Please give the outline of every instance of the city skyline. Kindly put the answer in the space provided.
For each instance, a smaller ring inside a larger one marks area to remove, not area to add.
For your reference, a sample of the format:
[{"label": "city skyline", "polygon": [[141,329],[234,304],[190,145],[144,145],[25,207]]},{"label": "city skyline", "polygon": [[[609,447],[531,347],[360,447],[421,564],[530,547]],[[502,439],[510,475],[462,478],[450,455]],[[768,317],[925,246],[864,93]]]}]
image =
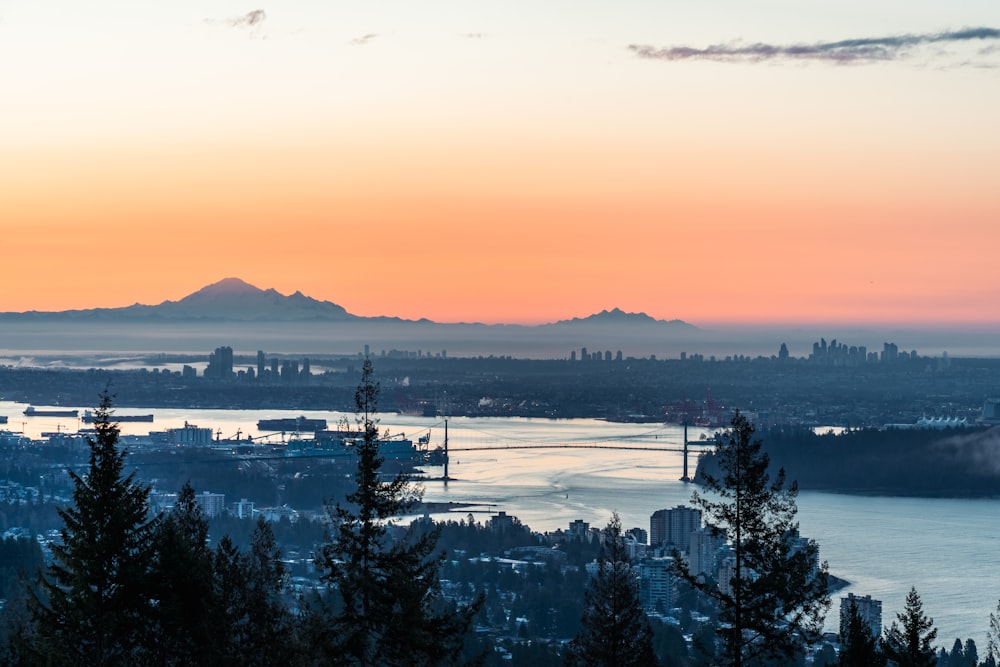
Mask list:
[{"label": "city skyline", "polygon": [[534,5],[388,2],[376,7],[183,2],[156,8],[58,2],[0,8],[0,58],[17,65],[0,85],[7,106],[1,126],[0,218],[9,253],[0,271],[0,312],[116,307],[176,300],[226,276],[337,303],[355,315],[536,325],[616,308],[699,324],[855,324],[999,326],[992,247],[1000,217],[996,71],[1000,64],[1000,7],[984,1],[944,7],[934,3],[817,3],[805,10],[790,2],[680,7],[638,0],[612,9],[593,3]]}]

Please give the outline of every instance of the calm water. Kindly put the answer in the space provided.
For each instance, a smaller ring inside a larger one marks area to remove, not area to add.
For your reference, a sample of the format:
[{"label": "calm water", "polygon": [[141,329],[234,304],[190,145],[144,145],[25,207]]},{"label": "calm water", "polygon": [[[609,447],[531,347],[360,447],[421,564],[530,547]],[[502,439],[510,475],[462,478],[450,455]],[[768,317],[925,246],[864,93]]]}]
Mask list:
[{"label": "calm water", "polygon": [[[473,503],[453,518],[473,512],[478,520],[486,520],[491,512],[504,510],[540,532],[564,527],[577,518],[601,527],[616,510],[625,525],[647,528],[652,511],[690,502],[692,486],[679,481],[683,463],[680,452],[625,451],[609,449],[571,449],[459,451],[467,447],[502,447],[527,444],[591,444],[624,446],[679,447],[683,439],[682,428],[639,424],[614,424],[593,420],[449,419],[449,443],[453,449],[449,484],[425,482],[425,500]],[[995,610],[1000,590],[1000,500],[926,499],[857,496],[804,492],[799,496],[799,516],[802,534],[817,540],[833,573],[853,583],[835,597],[827,627],[835,628],[840,595],[852,592],[881,599],[886,624],[902,609],[909,586],[916,586],[938,630],[938,644],[950,647],[955,637],[973,638],[983,650],[989,614]],[[134,408],[121,413],[155,413],[155,424],[123,424],[123,433],[137,434],[191,423],[221,431],[222,437],[256,435],[256,420],[265,417],[298,416],[298,411],[229,411]],[[6,428],[37,437],[42,430],[76,430],[76,420],[21,417],[24,406],[0,402],[0,414],[10,415]],[[430,430],[432,445],[444,440],[441,420],[383,414],[382,425],[393,433],[403,433],[414,439]],[[326,418],[332,427],[343,414],[311,411],[305,416]],[[704,431],[691,428],[688,439],[696,442]],[[427,473],[439,477],[441,469],[430,468]]]}]

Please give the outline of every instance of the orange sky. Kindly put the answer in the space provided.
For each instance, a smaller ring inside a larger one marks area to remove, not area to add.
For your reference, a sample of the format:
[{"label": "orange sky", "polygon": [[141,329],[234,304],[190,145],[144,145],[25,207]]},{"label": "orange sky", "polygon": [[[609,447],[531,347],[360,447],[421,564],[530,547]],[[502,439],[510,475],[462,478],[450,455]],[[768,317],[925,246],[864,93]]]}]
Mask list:
[{"label": "orange sky", "polygon": [[[176,7],[158,24],[137,9],[97,37],[70,30],[74,16],[0,15],[0,57],[26,56],[31,33],[63,52],[28,62],[0,92],[11,104],[0,127],[0,226],[7,251],[0,267],[0,311],[109,307],[174,300],[226,276],[338,303],[353,313],[451,321],[542,322],[579,316],[614,307],[693,322],[998,323],[996,253],[1000,215],[1000,135],[994,127],[1000,100],[992,42],[908,50],[886,63],[676,61],[640,60],[626,48],[631,41],[707,45],[736,39],[791,43],[930,32],[959,25],[1000,25],[996,5],[972,2],[958,18],[926,12],[865,22],[849,5],[834,25],[797,14],[778,27],[719,25],[694,14],[683,31],[659,4],[639,2],[639,17],[618,20],[590,8],[562,33],[558,15],[542,16],[531,30],[500,14],[448,13],[455,29],[406,22],[403,8],[396,24],[372,15],[308,17],[269,9],[266,20],[248,27],[232,5]],[[639,20],[644,10],[664,21],[662,32]],[[188,49],[172,57],[163,49],[183,36]]]}]

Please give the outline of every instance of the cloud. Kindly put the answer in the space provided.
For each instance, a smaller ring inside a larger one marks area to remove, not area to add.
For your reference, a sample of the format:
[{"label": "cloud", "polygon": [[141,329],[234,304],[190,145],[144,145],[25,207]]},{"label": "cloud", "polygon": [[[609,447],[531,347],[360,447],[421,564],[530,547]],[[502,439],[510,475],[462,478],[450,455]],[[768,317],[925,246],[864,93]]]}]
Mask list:
[{"label": "cloud", "polygon": [[675,46],[658,49],[647,45],[629,45],[629,49],[642,58],[672,61],[685,60],[709,60],[723,62],[758,62],[770,60],[809,60],[841,64],[889,61],[905,56],[913,48],[928,44],[957,43],[975,41],[1000,40],[1000,29],[985,27],[977,27],[945,32],[840,40],[842,41],[784,45],[763,43],[744,44],[740,42],[711,45],[702,49],[684,46]]},{"label": "cloud", "polygon": [[368,43],[379,36],[375,33],[368,33],[350,41],[352,45],[363,45]]},{"label": "cloud", "polygon": [[249,12],[245,15],[230,19],[225,22],[234,27],[253,27],[263,22],[266,18],[266,12],[262,9],[257,9]]}]

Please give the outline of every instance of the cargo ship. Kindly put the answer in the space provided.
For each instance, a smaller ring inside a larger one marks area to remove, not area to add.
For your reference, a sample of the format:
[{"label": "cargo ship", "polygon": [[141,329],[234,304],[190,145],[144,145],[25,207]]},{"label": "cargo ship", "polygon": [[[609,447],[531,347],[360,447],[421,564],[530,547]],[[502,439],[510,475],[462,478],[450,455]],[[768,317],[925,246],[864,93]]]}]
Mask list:
[{"label": "cargo ship", "polygon": [[257,421],[257,431],[264,432],[268,431],[273,432],[313,432],[326,429],[328,422],[324,419],[315,419],[302,416],[295,418],[286,418],[264,419]]},{"label": "cargo ship", "polygon": [[28,406],[23,413],[25,416],[32,417],[70,417],[74,418],[78,417],[79,411],[74,409],[73,410],[57,409],[37,409],[32,406]]},{"label": "cargo ship", "polygon": [[[111,421],[116,423],[131,422],[154,422],[154,414],[136,415],[118,415],[116,414],[111,416]],[[84,412],[82,419],[83,423],[93,423],[97,420],[97,416],[89,410]]]}]

